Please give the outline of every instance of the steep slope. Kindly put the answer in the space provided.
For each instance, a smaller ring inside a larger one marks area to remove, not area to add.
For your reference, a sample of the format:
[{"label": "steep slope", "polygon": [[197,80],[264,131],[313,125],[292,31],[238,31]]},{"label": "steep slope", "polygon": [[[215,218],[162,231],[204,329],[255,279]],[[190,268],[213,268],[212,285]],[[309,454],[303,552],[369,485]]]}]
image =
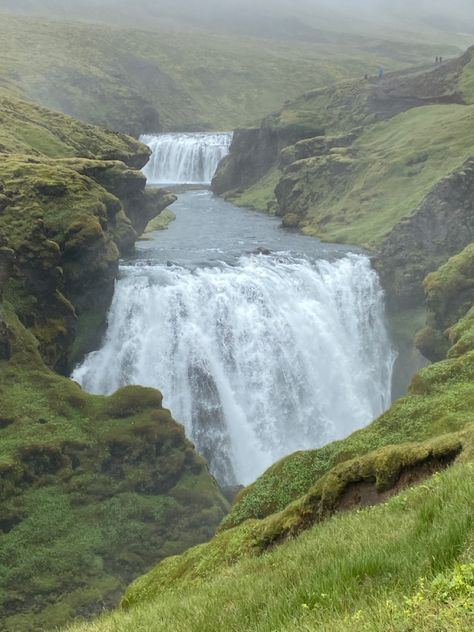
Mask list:
[{"label": "steep slope", "polygon": [[437,66],[392,74],[381,80],[373,78],[365,82],[342,83],[334,87],[309,93],[284,107],[280,112],[265,119],[260,128],[237,131],[229,156],[222,164],[213,182],[213,189],[237,203],[264,208],[281,216],[284,225],[324,239],[361,245],[378,253],[376,267],[380,272],[393,309],[420,307],[423,298],[421,284],[425,276],[474,239],[470,189],[472,185],[471,157],[474,153],[472,89],[473,48],[461,57]]},{"label": "steep slope", "polygon": [[352,41],[341,37],[332,42],[298,43],[210,33],[164,26],[154,31],[129,30],[96,25],[1,15],[0,36],[3,44],[0,74],[7,86],[50,107],[85,121],[134,134],[173,129],[230,129],[256,121],[266,113],[280,107],[286,99],[291,99],[309,89],[369,72],[380,65],[395,68],[432,59],[439,49],[419,44],[392,44],[381,50],[378,42],[362,40]]},{"label": "steep slope", "polygon": [[[164,561],[130,587],[122,602],[122,610],[88,625],[71,628],[75,632],[130,631],[138,628],[174,631],[187,629],[192,624],[192,630],[350,630],[462,630],[472,626],[472,598],[474,587],[472,548],[474,535],[472,517],[474,436],[473,432],[474,386],[474,349],[472,345],[472,319],[463,314],[473,303],[465,300],[460,321],[448,333],[456,346],[449,351],[450,358],[421,371],[413,380],[410,392],[372,425],[344,440],[318,450],[294,454],[274,466],[239,496],[219,532],[210,542]],[[459,273],[448,274],[442,267],[435,280],[440,294],[447,298],[456,286]],[[450,270],[466,271],[459,256],[448,264]],[[405,488],[424,480],[423,485],[385,502]],[[438,313],[449,309],[449,302],[439,302]],[[435,281],[427,280],[428,299]],[[362,508],[386,502],[378,508]]]},{"label": "steep slope", "polygon": [[[60,375],[98,342],[113,292],[120,253],[129,252],[148,222],[176,198],[162,189],[145,192],[145,178],[137,169],[147,162],[149,149],[131,138],[89,126],[25,101],[3,95],[0,99],[0,373],[0,629],[6,631],[47,629],[114,604],[126,584],[153,562],[209,538],[227,510],[227,504],[205,463],[186,439],[182,428],[162,406],[160,392],[131,386],[109,398],[88,396],[77,384]],[[148,541],[151,551],[142,545]]]},{"label": "steep slope", "polygon": [[114,281],[117,274],[119,254],[130,249],[149,221],[175,200],[174,196],[161,190],[145,191],[145,177],[135,169],[146,164],[150,151],[144,145],[122,135],[88,126],[25,101],[4,96],[0,100],[0,113],[3,123],[0,139],[0,180],[2,184],[0,226],[0,243],[14,249],[16,253],[14,281],[9,286],[9,297],[15,304],[22,322],[33,329],[40,343],[43,358],[51,366],[64,373],[84,353],[92,348],[97,341],[113,291]]}]

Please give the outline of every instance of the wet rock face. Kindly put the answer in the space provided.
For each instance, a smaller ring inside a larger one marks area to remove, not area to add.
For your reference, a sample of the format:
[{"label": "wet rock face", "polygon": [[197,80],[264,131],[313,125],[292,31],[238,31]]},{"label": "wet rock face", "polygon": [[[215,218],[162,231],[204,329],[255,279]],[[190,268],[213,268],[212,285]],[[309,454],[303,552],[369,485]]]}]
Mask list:
[{"label": "wet rock face", "polygon": [[249,187],[256,182],[274,166],[278,163],[281,150],[305,137],[317,135],[316,130],[304,132],[290,128],[275,128],[263,125],[259,128],[240,129],[235,131],[229,154],[221,163],[212,182],[211,188],[216,194],[220,195],[231,190]]},{"label": "wet rock face", "polygon": [[13,264],[14,256],[14,251],[9,248],[0,246],[0,300],[1,300],[4,288],[11,274]]},{"label": "wet rock face", "polygon": [[403,220],[395,227],[382,245],[375,265],[381,277],[384,287],[389,289],[389,307],[396,309],[424,304],[423,281],[427,274],[435,270],[451,256],[455,255],[474,240],[474,159],[469,159],[460,169],[444,179],[432,190],[412,216]]},{"label": "wet rock face", "polygon": [[[0,253],[0,292],[11,276],[8,286],[8,299],[13,302],[22,321],[38,339],[42,356],[48,365],[66,375],[74,363],[97,345],[103,332],[106,314],[113,296],[114,283],[118,273],[119,256],[132,250],[136,240],[150,220],[175,201],[176,197],[162,190],[145,191],[146,181],[142,174],[128,167],[122,162],[74,158],[63,160],[33,159],[21,160],[16,157],[4,157],[0,164],[4,194],[9,203],[0,217],[0,242],[12,247]],[[15,251],[14,260],[5,254]]]}]

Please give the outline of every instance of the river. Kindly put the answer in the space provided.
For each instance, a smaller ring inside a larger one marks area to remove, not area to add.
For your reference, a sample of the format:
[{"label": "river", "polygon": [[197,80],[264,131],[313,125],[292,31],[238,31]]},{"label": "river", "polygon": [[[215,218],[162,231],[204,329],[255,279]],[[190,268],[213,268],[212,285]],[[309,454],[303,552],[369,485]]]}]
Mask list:
[{"label": "river", "polygon": [[[283,230],[278,219],[247,209],[237,208],[212,194],[207,188],[188,185],[177,187],[178,201],[172,206],[177,218],[166,231],[152,233],[149,240],[138,242],[135,255],[123,261],[108,319],[108,328],[100,349],[88,355],[72,375],[89,392],[109,394],[127,383],[158,387],[175,418],[182,422],[198,449],[208,460],[212,471],[223,484],[249,483],[279,458],[298,449],[316,448],[368,424],[389,406],[394,355],[385,326],[383,291],[366,255],[356,249],[322,243],[316,239]],[[203,165],[207,152],[194,151]],[[203,180],[213,170],[204,165]],[[188,171],[189,180],[195,181],[196,171]],[[186,181],[186,170],[179,175]],[[187,135],[190,145],[194,135]]]}]

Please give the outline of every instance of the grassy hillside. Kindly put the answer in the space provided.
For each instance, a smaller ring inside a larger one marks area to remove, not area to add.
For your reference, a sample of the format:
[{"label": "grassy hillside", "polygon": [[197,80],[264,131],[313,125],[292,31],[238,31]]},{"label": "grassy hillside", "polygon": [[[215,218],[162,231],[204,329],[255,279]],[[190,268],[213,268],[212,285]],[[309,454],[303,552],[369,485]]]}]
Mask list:
[{"label": "grassy hillside", "polygon": [[0,83],[51,108],[59,110],[85,121],[136,134],[162,129],[230,129],[257,121],[265,114],[280,107],[284,101],[315,87],[374,71],[381,65],[392,69],[431,60],[439,49],[421,44],[390,44],[386,46],[375,40],[352,40],[342,37],[333,42],[313,43],[284,42],[246,37],[162,28],[153,32],[121,29],[102,26],[2,15],[0,22],[2,57],[0,61]]},{"label": "grassy hillside", "polygon": [[297,202],[285,200],[286,208],[298,214],[300,208],[306,209],[301,227],[306,234],[317,235],[325,240],[363,245],[373,248],[383,240],[400,220],[413,212],[436,183],[443,177],[461,166],[474,152],[474,108],[454,105],[416,108],[400,115],[389,121],[370,127],[348,148],[333,148],[328,155],[296,163],[289,168],[281,185],[282,190],[294,178],[303,191]]},{"label": "grassy hillside", "polygon": [[147,28],[159,28],[164,23],[224,33],[235,33],[291,41],[327,42],[343,34],[345,39],[367,37],[393,41],[452,43],[468,46],[470,33],[474,33],[474,14],[468,0],[455,0],[448,6],[440,0],[419,2],[416,6],[406,0],[397,0],[396,6],[387,0],[364,0],[363,4],[347,0],[338,0],[334,4],[324,0],[260,0],[258,4],[250,0],[205,0],[198,4],[185,0],[136,0],[132,7],[127,0],[71,0],[0,0],[0,9],[21,14],[31,14],[128,26],[132,25]]},{"label": "grassy hillside", "polygon": [[0,154],[22,154],[30,156],[58,159],[76,157],[104,160],[119,160],[133,167],[141,168],[147,161],[150,153],[147,147],[127,136],[107,130],[85,124],[56,112],[47,109],[29,100],[20,99],[4,91],[0,96]]},{"label": "grassy hillside", "polygon": [[[149,158],[149,149],[132,138],[90,126],[27,101],[3,94],[0,98],[0,600],[0,629],[11,632],[47,629],[114,604],[126,585],[156,560],[209,538],[228,508],[205,463],[185,437],[183,429],[162,406],[160,392],[136,387],[124,389],[111,398],[89,396],[76,384],[51,369],[66,373],[73,363],[98,342],[113,292],[120,254],[130,249],[149,221],[176,198],[160,189],[145,192],[145,177],[138,171]],[[149,541],[153,552],[142,546]]]},{"label": "grassy hillside", "polygon": [[[446,359],[421,371],[413,380],[410,393],[366,429],[322,449],[293,454],[271,468],[237,498],[219,533],[209,542],[163,562],[128,588],[121,610],[90,623],[69,628],[70,632],[126,632],[142,628],[177,632],[186,630],[285,631],[295,630],[341,632],[346,630],[408,632],[452,632],[470,629],[474,623],[474,554],[473,490],[474,427],[471,419],[474,406],[474,352],[470,311],[474,274],[470,246],[463,255],[454,258],[425,282],[432,320],[441,319],[447,310],[461,318],[445,334],[452,346]],[[453,291],[462,298],[456,312],[447,300]],[[462,276],[464,280],[462,293],[456,291]],[[404,487],[423,483],[401,494]],[[434,287],[439,301],[433,300]]]},{"label": "grassy hillside", "polygon": [[[190,630],[197,632],[231,630],[235,632],[289,632],[297,629],[307,632],[345,632],[350,629],[367,632],[416,630],[422,632],[468,630],[474,622],[472,614],[473,573],[472,552],[473,539],[472,518],[467,502],[474,492],[472,466],[464,464],[380,507],[340,516],[312,529],[302,537],[259,557],[255,557],[225,569],[215,570],[212,578],[173,590],[163,590],[157,599],[125,612],[120,612],[87,625],[68,628],[71,632],[131,632],[138,629],[174,632]],[[454,566],[458,560],[465,565]]]},{"label": "grassy hillside", "polygon": [[[296,144],[284,147],[278,160],[275,156],[270,170],[259,180],[226,193],[235,203],[266,208],[282,216],[284,225],[297,226],[305,233],[318,236],[325,240],[356,244],[376,249],[401,219],[411,216],[418,208],[429,192],[445,177],[460,167],[474,152],[472,89],[473,60],[471,49],[465,56],[441,66],[391,74],[382,81],[344,82],[330,88],[313,91],[284,106],[279,112],[264,119],[261,129],[283,138],[290,133],[300,139]],[[232,169],[232,149],[230,159],[216,176],[216,183]]]}]

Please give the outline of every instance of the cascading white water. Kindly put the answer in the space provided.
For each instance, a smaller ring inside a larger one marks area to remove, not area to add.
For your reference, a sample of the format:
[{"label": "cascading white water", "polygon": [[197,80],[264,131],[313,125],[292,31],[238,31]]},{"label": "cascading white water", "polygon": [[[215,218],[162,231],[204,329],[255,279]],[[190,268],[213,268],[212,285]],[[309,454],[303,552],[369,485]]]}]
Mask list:
[{"label": "cascading white water", "polygon": [[171,134],[144,135],[139,138],[152,149],[152,155],[148,164],[144,167],[143,172],[146,176],[149,184],[190,184],[209,185],[216,171],[219,162],[227,155],[232,138],[232,133],[175,133]]},{"label": "cascading white water", "polygon": [[108,331],[102,349],[89,355],[72,376],[91,392],[107,394],[128,383],[159,387],[165,395],[165,402],[210,463],[212,471],[223,483],[248,483],[279,458],[298,449],[313,448],[346,435],[368,423],[389,406],[392,365],[394,358],[384,325],[383,292],[366,256],[352,254],[336,261],[320,260],[314,263],[287,255],[261,256],[243,256],[235,266],[225,265],[188,269],[178,266],[125,266],[110,310]]}]

